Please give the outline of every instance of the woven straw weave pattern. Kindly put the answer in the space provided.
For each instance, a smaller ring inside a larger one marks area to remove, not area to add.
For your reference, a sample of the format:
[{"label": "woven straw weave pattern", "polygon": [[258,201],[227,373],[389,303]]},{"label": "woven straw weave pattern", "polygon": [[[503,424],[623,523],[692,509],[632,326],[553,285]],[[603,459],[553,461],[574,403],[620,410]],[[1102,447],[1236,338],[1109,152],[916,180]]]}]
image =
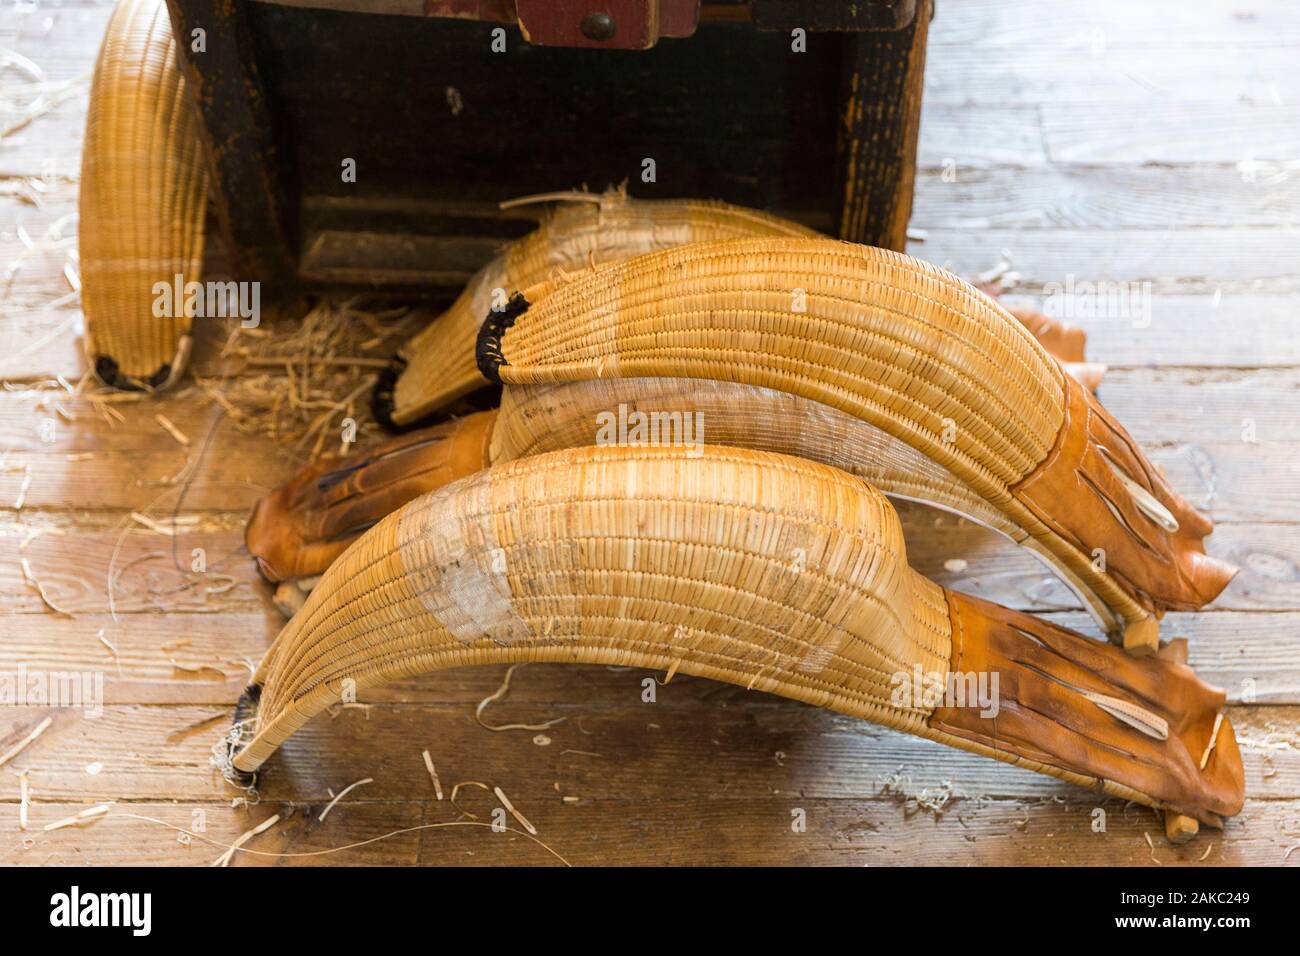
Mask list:
[{"label": "woven straw weave pattern", "polygon": [[113,13],[98,58],[90,98],[80,192],[80,248],[87,351],[93,363],[100,355],[114,359],[123,375],[145,381],[167,364],[178,375],[178,349],[192,322],[180,303],[173,303],[174,317],[155,317],[153,284],[182,274],[185,281],[198,280],[203,253],[203,235],[207,180],[196,113],[187,98],[184,81],[176,65],[176,52],[166,5],[160,0],[120,0]]},{"label": "woven straw weave pattern", "polygon": [[[928,503],[965,516],[1020,542],[1026,538],[1025,532],[968,489],[946,469],[884,431],[828,406],[785,392],[733,382],[697,379],[635,378],[569,382],[555,385],[511,386],[505,389],[491,447],[491,460],[495,463],[595,442],[601,415],[617,415],[619,408],[657,418],[698,423],[699,433],[691,436],[699,442],[793,455],[828,464],[859,476],[889,496]],[[683,428],[660,427],[654,437],[662,443],[681,440]]]},{"label": "woven straw weave pattern", "polygon": [[[680,378],[616,378],[576,381],[550,385],[515,385],[505,388],[493,436],[490,460],[496,463],[547,451],[591,443],[599,438],[598,415],[616,413],[620,406],[656,417],[699,413],[692,441],[794,455],[837,467],[863,478],[891,497],[917,501],[956,513],[996,531],[1027,548],[1053,569],[1091,612],[1103,630],[1111,630],[1117,623],[1110,604],[1119,590],[1101,591],[1108,582],[1101,575],[1085,573],[1092,565],[1075,557],[1023,508],[1002,510],[979,496],[936,461],[880,428],[824,404],[786,392],[729,381]],[[1118,611],[1136,605],[1126,599],[1113,605]],[[673,431],[660,427],[660,442]]]},{"label": "woven straw weave pattern", "polygon": [[586,269],[594,263],[619,262],[633,256],[690,243],[754,236],[812,237],[816,233],[797,224],[759,212],[714,201],[637,201],[613,190],[600,196],[600,202],[577,201],[560,204],[544,219],[538,229],[514,243],[478,273],[452,306],[403,348],[400,355],[409,363],[397,382],[392,419],[401,425],[413,421],[486,384],[475,363],[474,344],[479,327],[493,305],[493,289],[502,289],[506,295],[543,281],[558,271]]},{"label": "woven straw weave pattern", "polygon": [[678,376],[729,380],[788,391],[840,409],[907,441],[953,472],[986,499],[996,500],[1045,457],[1062,425],[1062,372],[1026,330],[990,298],[943,270],[898,253],[826,240],[753,239],[691,246],[644,256],[531,291],[538,300],[501,339],[507,363],[499,372],[506,384],[550,383],[578,378]]},{"label": "woven straw weave pattern", "polygon": [[440,668],[501,661],[544,660],[665,667],[776,693],[919,733],[929,712],[890,704],[891,677],[914,666],[944,674],[951,651],[948,611],[942,590],[908,569],[898,518],[884,497],[856,477],[804,459],[711,447],[696,459],[668,449],[587,446],[501,465],[416,500],[378,525],[337,561],[267,654],[256,679],[262,688],[256,737],[236,763],[251,770],[304,721],[338,699],[343,680],[351,679],[357,689]]}]

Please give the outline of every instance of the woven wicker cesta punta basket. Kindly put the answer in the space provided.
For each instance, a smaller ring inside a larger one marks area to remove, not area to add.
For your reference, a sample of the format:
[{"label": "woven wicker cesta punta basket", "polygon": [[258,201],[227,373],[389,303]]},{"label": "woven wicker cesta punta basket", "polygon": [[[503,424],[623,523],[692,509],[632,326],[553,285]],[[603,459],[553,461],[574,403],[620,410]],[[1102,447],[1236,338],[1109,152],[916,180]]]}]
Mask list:
[{"label": "woven wicker cesta punta basket", "polygon": [[948,472],[1065,566],[1094,608],[1107,608],[1132,631],[1151,632],[1154,612],[1201,607],[1221,591],[1236,569],[1204,554],[1202,539],[1213,526],[1172,490],[1121,426],[1001,307],[954,275],[902,254],[828,240],[752,239],[704,244],[654,253],[526,290],[503,312],[489,314],[479,337],[480,366],[485,375],[508,385],[665,376],[735,382],[787,392],[839,410],[905,443]]},{"label": "woven wicker cesta punta basket", "polygon": [[[636,255],[698,242],[750,237],[816,238],[818,234],[802,225],[758,211],[714,201],[633,199],[618,189],[599,194],[563,193],[534,198],[554,202],[536,230],[512,244],[479,271],[454,304],[399,350],[395,382],[385,377],[377,391],[376,408],[382,421],[402,428],[444,409],[455,400],[489,384],[478,369],[474,349],[479,328],[489,309],[503,305],[508,294],[543,281],[558,272],[584,270],[595,264],[620,262]],[[1103,367],[1084,362],[1082,330],[1033,312],[1011,310],[1055,356],[1090,388],[1095,387]]]},{"label": "woven wicker cesta punta basket", "polygon": [[89,103],[79,199],[79,248],[87,355],[99,378],[107,384],[127,388],[161,388],[177,380],[189,358],[191,318],[183,301],[156,310],[155,284],[198,281],[203,255],[207,180],[196,113],[187,98],[184,81],[176,65],[176,52],[167,8],[163,0],[120,0],[113,11],[96,64]]},{"label": "woven wicker cesta punta basket", "polygon": [[[254,772],[294,730],[339,699],[345,685],[358,691],[399,678],[459,666],[520,661],[557,661],[667,668],[798,699],[1216,824],[1242,805],[1242,773],[1235,740],[1223,713],[1224,695],[1201,684],[1188,668],[1160,657],[1140,658],[1025,615],[946,591],[909,569],[897,516],[885,498],[857,476],[798,458],[710,446],[693,456],[677,449],[606,446],[564,450],[496,466],[414,500],[369,531],[336,562],[266,654],[241,705],[232,739],[235,771]],[[998,681],[994,711],[980,711],[965,675]],[[958,684],[970,697],[953,700]]]}]

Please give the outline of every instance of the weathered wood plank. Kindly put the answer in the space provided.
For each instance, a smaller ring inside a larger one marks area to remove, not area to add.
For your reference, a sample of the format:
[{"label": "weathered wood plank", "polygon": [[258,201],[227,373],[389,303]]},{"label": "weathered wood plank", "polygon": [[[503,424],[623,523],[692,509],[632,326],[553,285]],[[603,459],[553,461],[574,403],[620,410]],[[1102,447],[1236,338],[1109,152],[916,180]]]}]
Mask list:
[{"label": "weathered wood plank", "polygon": [[1300,511],[1300,463],[1294,445],[1286,443],[1247,443],[1239,440],[1234,442],[1208,442],[1148,449],[1150,459],[1165,470],[1171,484],[1217,522],[1292,522]]},{"label": "weathered wood plank", "polygon": [[1109,166],[1062,164],[1030,168],[957,166],[946,172],[941,166],[922,169],[918,174],[912,227],[921,229],[948,228],[980,229],[999,228],[1125,228],[1162,229],[1213,226],[1290,226],[1300,218],[1300,181],[1295,163],[1261,163],[1239,169],[1235,164],[1194,166]]},{"label": "weathered wood plank", "polygon": [[1031,167],[1048,163],[1039,109],[1034,106],[985,106],[978,109],[970,109],[949,104],[925,102],[923,106],[917,161],[922,168],[943,168],[951,164],[961,167],[998,166]]},{"label": "weathered wood plank", "polygon": [[[211,450],[224,456],[265,455],[279,445],[254,428],[229,419],[209,394],[195,385],[186,384],[174,390],[150,396],[142,393],[111,394],[107,397],[123,420],[110,422],[98,412],[93,401],[57,388],[9,390],[0,395],[0,447],[13,452],[26,452],[58,456],[71,453],[112,455],[174,450],[179,454],[197,454],[206,439]],[[161,413],[190,441],[184,446],[156,420]],[[270,387],[288,389],[282,378],[272,378]],[[357,372],[355,382],[363,385],[370,370]],[[306,452],[299,452],[299,460],[306,460]],[[45,422],[54,418],[52,430]]]},{"label": "weathered wood plank", "polygon": [[[16,808],[0,824],[0,865],[210,866],[244,832],[278,812],[284,822],[248,844],[249,851],[273,853],[305,853],[374,839],[400,828],[418,826],[427,816],[427,807],[417,803],[357,804],[346,808],[347,813],[333,812],[323,825],[292,804],[233,809],[228,802],[186,805],[164,802],[142,802],[116,806],[109,817],[86,829],[71,828],[45,833],[41,828],[85,809],[86,804],[36,803],[31,810],[29,831],[18,831]],[[422,845],[449,857],[471,853],[486,842],[474,843],[463,834],[467,831],[494,836],[502,842],[492,849],[509,854],[505,843],[521,842],[515,860],[541,866],[553,858],[538,846],[512,834],[494,834],[490,829],[461,827],[429,832],[454,834],[450,840],[436,840],[420,832],[397,835],[354,850],[330,855],[274,858],[241,852],[231,865],[415,865]],[[184,844],[173,827],[203,832]]]},{"label": "weathered wood plank", "polygon": [[270,609],[181,616],[177,614],[121,614],[116,622],[108,615],[65,617],[31,614],[13,615],[6,619],[0,650],[0,673],[91,673],[93,682],[101,679],[104,704],[213,704],[229,707],[248,683],[251,668],[261,657],[284,621],[278,613]]},{"label": "weathered wood plank", "polygon": [[1290,161],[1300,154],[1300,105],[1270,103],[1258,105],[1161,101],[1157,104],[1133,109],[1129,121],[1118,121],[1108,109],[1089,109],[1067,103],[1043,104],[1040,108],[1048,156],[1053,162],[1149,163],[1239,163],[1264,160]]},{"label": "weathered wood plank", "polygon": [[[276,458],[272,449],[265,450],[268,457],[263,464],[251,456],[232,459],[216,454],[205,456],[205,464],[193,482],[183,483],[174,480],[189,459],[185,452],[160,449],[129,456],[117,453],[69,462],[66,455],[43,455],[35,453],[10,453],[6,462],[11,469],[0,475],[0,500],[12,507],[25,477],[25,468],[30,464],[32,479],[26,500],[28,508],[92,508],[142,511],[152,517],[158,517],[158,509],[173,506],[183,491],[186,510],[207,511],[228,509],[245,513],[255,501],[293,473],[287,450]],[[210,450],[219,452],[222,446],[215,446]]]},{"label": "weathered wood plank", "polygon": [[1291,229],[1224,227],[1189,230],[1153,230],[1131,229],[1101,230],[929,229],[924,241],[910,244],[908,252],[964,275],[981,273],[996,264],[1006,250],[1026,287],[1035,288],[1051,281],[1063,285],[1069,280],[1151,282],[1150,292],[1247,292],[1276,293],[1300,290],[1295,264],[1300,256],[1300,236]]},{"label": "weathered wood plank", "polygon": [[[32,785],[34,828],[77,811],[76,801],[122,800],[113,812],[162,818],[188,828],[201,808],[210,838],[227,841],[270,813],[298,807],[280,835],[292,834],[293,850],[325,848],[425,822],[460,820],[451,804],[435,802],[419,750],[430,749],[446,788],[468,778],[501,786],[547,841],[575,862],[609,862],[611,853],[643,853],[649,834],[660,834],[653,853],[630,861],[655,862],[654,854],[687,854],[693,861],[731,862],[717,841],[722,824],[753,862],[800,847],[813,854],[808,862],[846,862],[846,852],[876,852],[880,861],[912,851],[925,860],[951,863],[953,851],[972,862],[1037,858],[1081,862],[1151,855],[1142,832],[1158,833],[1155,815],[1046,778],[794,703],[681,677],[660,691],[657,704],[551,706],[548,715],[567,711],[569,720],[548,730],[549,747],[535,745],[531,732],[492,734],[473,724],[470,708],[378,706],[312,722],[268,766],[262,782],[263,804],[248,813],[220,802],[228,792],[206,764],[207,746],[220,730],[188,728],[223,712],[212,708],[112,708],[95,722],[59,712],[56,725],[18,761]],[[1155,843],[1161,863],[1199,859],[1213,840],[1225,862],[1241,859],[1277,864],[1292,843],[1300,774],[1293,709],[1237,708],[1231,714],[1243,741],[1250,801],[1225,836],[1204,833],[1192,854]],[[163,827],[119,815],[77,833],[29,831],[26,849],[16,828],[16,783],[0,776],[0,850],[6,863],[49,861],[75,844],[112,862],[182,862],[189,856]],[[562,675],[589,671],[583,685],[626,685],[622,693],[637,697],[639,672],[535,665],[516,675],[519,691],[551,670]],[[919,792],[950,785],[955,797],[938,820],[914,806]],[[331,823],[311,823],[334,791],[366,775],[375,779],[331,812]],[[460,805],[486,822],[498,802],[476,787],[462,791]],[[834,836],[825,843],[784,844],[796,808],[807,812],[808,835]],[[1106,811],[1106,836],[1090,830],[1097,806]],[[397,838],[383,848],[384,860],[402,858]],[[421,842],[444,849],[449,833],[430,834]],[[536,716],[507,702],[502,710],[513,718]],[[284,848],[270,836],[254,845],[273,852]],[[153,803],[169,799],[186,801],[165,813]],[[885,791],[885,782],[897,773],[901,793]],[[377,862],[364,853],[333,862]],[[692,821],[684,830],[666,825],[673,819]],[[831,822],[856,813],[856,826]],[[130,828],[130,842],[115,836],[120,827]]]},{"label": "weathered wood plank", "polygon": [[[1264,445],[1289,445],[1300,442],[1300,377],[1294,371],[1193,371],[1136,368],[1107,374],[1098,393],[1106,406],[1125,425],[1136,440],[1149,445],[1161,445],[1173,442],[1248,443],[1251,439]],[[1132,353],[1135,359],[1140,355],[1140,340]],[[1296,331],[1300,333],[1300,316],[1296,316]]]},{"label": "weathered wood plank", "polygon": [[[186,532],[172,536],[157,533],[124,516],[110,528],[51,525],[17,552],[27,535],[5,533],[0,539],[0,553],[13,560],[0,561],[0,610],[9,613],[49,613],[35,587],[25,581],[18,559],[24,557],[47,597],[57,608],[75,615],[108,615],[111,608],[120,615],[147,612],[216,614],[253,611],[264,606],[266,590],[243,544],[243,515],[235,513],[218,522],[207,518]],[[154,520],[167,527],[172,512],[153,511]],[[111,606],[108,584],[110,569],[114,580]],[[182,525],[194,515],[180,515]]]},{"label": "weathered wood plank", "polygon": [[[81,76],[90,70],[98,51],[114,3],[109,0],[64,0],[57,6],[47,4],[33,5],[31,9],[18,5],[10,5],[9,14],[0,25],[0,46],[26,56],[38,65],[47,81],[57,82]],[[7,72],[6,80],[28,80],[25,73]]]},{"label": "weathered wood plank", "polygon": [[77,184],[54,175],[50,170],[50,176],[32,177],[16,185],[29,202],[10,194],[0,199],[0,280],[0,315],[18,315],[21,311],[43,307],[60,300],[66,303],[76,288],[65,272],[65,268],[75,276],[79,269],[76,259],[77,221]]},{"label": "weathered wood plank", "polygon": [[[735,794],[694,800],[676,795],[631,806],[590,802],[566,806],[553,794],[525,810],[547,846],[572,865],[917,865],[1295,866],[1294,833],[1300,801],[1250,801],[1224,834],[1206,830],[1182,848],[1162,843],[1160,821],[1153,812],[1106,801],[1106,833],[1092,832],[1093,803],[1021,801],[958,802],[939,818],[887,797],[829,801]],[[90,828],[41,832],[38,828],[84,809],[82,804],[38,804],[31,809],[32,831],[16,832],[15,812],[0,822],[0,863],[7,865],[210,865],[238,835],[278,812],[283,821],[248,844],[249,850],[285,857],[238,853],[234,866],[361,865],[561,865],[547,849],[514,832],[462,824],[488,823],[491,804],[475,805],[479,820],[458,817],[446,803],[370,803],[346,800],[324,822],[293,804],[262,803],[250,810],[218,804],[184,805],[150,802],[121,806]],[[195,839],[185,847],[166,826],[136,818],[145,816],[179,828],[193,828],[196,811],[202,811],[204,834],[216,847]],[[368,845],[317,856],[304,855],[374,839],[402,828],[452,822],[459,825],[398,834]],[[792,832],[792,810],[805,812],[806,833]]]},{"label": "weathered wood plank", "polygon": [[1026,106],[1006,105],[973,107],[927,100],[923,110],[918,161],[925,167],[941,168],[954,162],[957,167],[1000,165],[1031,167],[1048,163],[1137,164],[1147,163],[1188,164],[1290,161],[1300,149],[1300,107],[1285,104],[1233,105],[1162,100],[1120,108],[1131,114],[1128,121],[1116,121],[1116,110],[1104,104],[1094,106],[1065,102]]},{"label": "weathered wood plank", "polygon": [[[1215,295],[1153,294],[1149,301],[1149,325],[1130,316],[1098,314],[1092,308],[1068,320],[1087,330],[1087,358],[1112,367],[1101,387],[1107,403],[1112,405],[1125,382],[1122,366],[1140,366],[1256,369],[1300,364],[1300,294],[1262,294],[1237,290]],[[1063,312],[1078,312],[1070,308],[1059,310],[1041,296],[1008,294],[1005,301]],[[1284,381],[1252,378],[1241,378],[1243,390],[1249,390],[1251,381],[1275,382],[1278,391],[1287,389]],[[1153,410],[1148,405],[1137,418],[1123,418],[1134,425]],[[1084,308],[1089,302],[1062,298],[1061,302],[1073,301]],[[1181,382],[1191,382],[1191,376],[1182,376]]]},{"label": "weathered wood plank", "polygon": [[[1106,46],[1146,49],[1176,47],[1211,47],[1207,57],[1225,45],[1300,46],[1300,26],[1296,23],[1294,6],[1287,0],[1252,0],[1245,4],[1187,3],[1182,0],[1147,0],[1139,5],[1117,0],[1055,4],[1050,17],[1042,17],[1042,6],[1034,0],[965,0],[945,6],[935,21],[932,43],[987,48],[988,56],[1010,60],[1025,50],[1047,45],[1084,54],[1094,45],[1099,31]],[[1079,97],[1087,96],[1087,90],[1078,90]]]},{"label": "weathered wood plank", "polygon": [[79,173],[89,89],[88,82],[85,88],[35,119],[31,124],[0,141],[0,178],[42,176],[52,171],[61,176],[77,176]]},{"label": "weathered wood plank", "polygon": [[[991,56],[989,48],[947,41],[942,22],[935,20],[932,68],[927,71],[925,93],[927,101],[974,106],[1061,103],[1110,106],[1116,116],[1171,100],[1241,105],[1295,102],[1300,91],[1300,77],[1294,69],[1296,46],[1222,43],[1210,56],[1202,46],[1167,46],[1162,36],[1182,31],[1172,28],[1136,44],[1127,41],[1127,32],[1113,29],[1083,37],[1060,29],[1044,30],[1041,42],[1020,47],[1011,55]],[[1190,11],[1179,16],[1179,25],[1198,14]],[[1127,13],[1111,25],[1116,27],[1131,20]]]},{"label": "weathered wood plank", "polygon": [[51,379],[61,375],[71,381],[76,381],[90,369],[84,355],[81,338],[84,322],[80,309],[36,310],[41,307],[33,303],[33,310],[4,316],[0,323],[0,345],[4,350],[0,357],[0,379],[29,381]]},{"label": "weathered wood plank", "polygon": [[[262,767],[257,786],[262,799],[324,803],[353,780],[374,777],[361,798],[368,801],[426,799],[434,793],[421,753],[429,749],[445,791],[465,780],[498,785],[511,796],[526,788],[534,796],[556,790],[590,800],[632,803],[689,795],[717,795],[729,792],[799,795],[812,799],[852,799],[876,793],[891,775],[903,767],[919,790],[947,780],[970,798],[1029,799],[1090,796],[1060,780],[809,706],[710,681],[683,678],[680,685],[657,688],[657,703],[641,703],[643,670],[596,673],[590,682],[620,686],[623,700],[604,707],[572,696],[573,681],[561,673],[557,699],[546,706],[505,705],[491,718],[566,719],[542,731],[491,732],[474,722],[474,706],[376,702],[367,708],[320,715],[300,730]],[[56,801],[166,799],[211,801],[234,795],[208,759],[227,729],[218,706],[106,706],[98,717],[68,709],[13,707],[2,741],[13,743],[48,713],[55,723],[12,763],[16,771],[26,770],[38,799]],[[1300,756],[1296,708],[1230,708],[1230,719],[1242,725],[1241,746],[1247,793],[1253,799],[1300,798]],[[0,774],[0,807],[20,797],[16,778]]]}]

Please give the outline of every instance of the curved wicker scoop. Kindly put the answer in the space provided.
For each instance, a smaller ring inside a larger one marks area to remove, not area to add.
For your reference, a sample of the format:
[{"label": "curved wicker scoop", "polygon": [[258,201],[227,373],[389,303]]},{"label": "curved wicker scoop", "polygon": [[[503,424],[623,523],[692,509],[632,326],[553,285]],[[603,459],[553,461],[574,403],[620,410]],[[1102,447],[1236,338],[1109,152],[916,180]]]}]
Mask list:
[{"label": "curved wicker scoop", "polygon": [[483,374],[508,385],[659,376],[715,379],[776,389],[830,406],[899,439],[942,467],[1053,555],[1124,621],[1142,624],[1151,612],[1199,608],[1220,593],[1236,569],[1204,554],[1202,540],[1213,526],[1172,490],[1125,431],[1081,385],[1062,371],[1024,327],[993,301],[950,273],[902,254],[828,240],[745,240],[705,244],[655,253],[528,290],[485,321],[478,344]]},{"label": "curved wicker scoop", "polygon": [[298,727],[340,698],[344,686],[359,690],[411,675],[478,663],[561,661],[668,668],[801,700],[1216,824],[1242,803],[1242,770],[1231,727],[1222,718],[1223,694],[1199,682],[1187,667],[1158,658],[1140,659],[1031,617],[946,591],[909,569],[897,516],[884,497],[859,478],[803,459],[731,449],[705,449],[697,458],[667,449],[586,446],[500,465],[415,500],[374,527],[338,560],[270,649],[241,705],[235,771],[252,772]]},{"label": "curved wicker scoop", "polygon": [[[635,200],[621,191],[611,190],[602,194],[564,193],[540,198],[558,202],[546,212],[537,229],[508,247],[478,272],[451,307],[402,347],[397,357],[395,381],[385,376],[375,394],[378,416],[392,426],[405,427],[440,410],[488,383],[477,367],[474,346],[483,316],[512,292],[544,281],[558,271],[586,269],[597,263],[621,262],[633,256],[692,243],[751,237],[816,238],[818,234],[802,225],[758,211],[710,200]],[[1033,311],[1012,309],[1013,313],[1065,367],[1091,390],[1095,388],[1105,367],[1084,361],[1082,330]]]},{"label": "curved wicker scoop", "polygon": [[163,388],[177,380],[190,356],[192,308],[178,292],[178,301],[159,300],[159,282],[169,290],[199,279],[203,255],[207,176],[200,136],[200,120],[189,99],[179,67],[167,6],[162,0],[119,0],[112,14],[96,64],[87,118],[79,203],[79,246],[86,324],[85,349],[97,375],[106,384],[129,389]]}]

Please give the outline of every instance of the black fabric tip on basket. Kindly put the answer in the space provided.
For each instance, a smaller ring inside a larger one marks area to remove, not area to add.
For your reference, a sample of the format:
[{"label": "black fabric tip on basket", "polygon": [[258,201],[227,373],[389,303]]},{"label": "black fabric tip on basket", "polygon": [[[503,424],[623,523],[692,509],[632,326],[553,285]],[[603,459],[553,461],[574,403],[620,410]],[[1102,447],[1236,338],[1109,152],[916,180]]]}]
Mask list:
[{"label": "black fabric tip on basket", "polygon": [[229,778],[242,787],[252,788],[256,785],[258,773],[241,771],[234,767],[233,760],[241,748],[240,742],[244,735],[237,730],[243,722],[255,719],[259,705],[262,688],[260,684],[250,684],[244,690],[236,704],[232,718],[232,731],[226,738],[227,751],[226,756]]},{"label": "black fabric tip on basket", "polygon": [[516,293],[502,310],[491,310],[479,330],[476,346],[476,361],[481,374],[490,382],[496,385],[502,384],[499,372],[500,367],[508,363],[502,352],[501,339],[505,332],[512,327],[518,317],[528,310],[530,304],[522,293]]},{"label": "black fabric tip on basket", "polygon": [[406,360],[395,356],[379,374],[371,396],[371,410],[373,418],[388,432],[400,432],[413,427],[400,425],[393,421],[392,415],[394,404],[396,384],[407,364]]},{"label": "black fabric tip on basket", "polygon": [[125,391],[150,391],[163,385],[171,376],[171,364],[164,364],[156,372],[143,382],[123,375],[117,362],[112,358],[105,356],[98,356],[95,362],[95,375],[106,386]]}]

